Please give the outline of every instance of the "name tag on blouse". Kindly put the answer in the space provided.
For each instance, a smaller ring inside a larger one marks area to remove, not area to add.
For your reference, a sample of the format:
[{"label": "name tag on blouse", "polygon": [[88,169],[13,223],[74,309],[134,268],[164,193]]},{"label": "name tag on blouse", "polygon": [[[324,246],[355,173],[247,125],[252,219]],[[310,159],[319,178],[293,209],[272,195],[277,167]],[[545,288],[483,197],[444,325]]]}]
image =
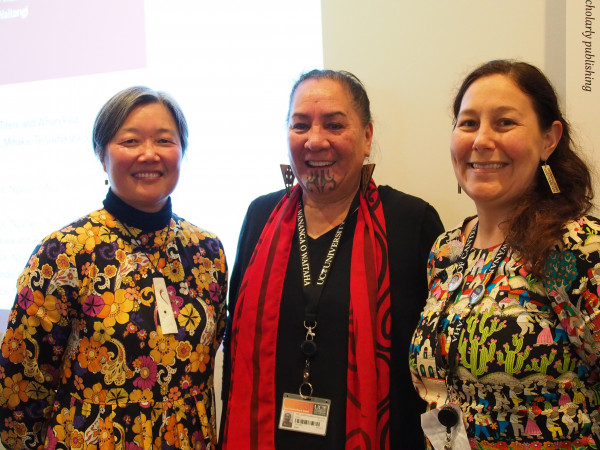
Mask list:
[{"label": "name tag on blouse", "polygon": [[176,334],[178,330],[177,324],[174,316],[174,312],[172,306],[168,293],[164,278],[160,277],[155,277],[153,280],[153,287],[158,310],[160,324],[163,334]]},{"label": "name tag on blouse", "polygon": [[326,436],[327,426],[331,400],[312,397],[303,398],[298,395],[288,393],[284,393],[280,418],[278,428],[286,430]]}]

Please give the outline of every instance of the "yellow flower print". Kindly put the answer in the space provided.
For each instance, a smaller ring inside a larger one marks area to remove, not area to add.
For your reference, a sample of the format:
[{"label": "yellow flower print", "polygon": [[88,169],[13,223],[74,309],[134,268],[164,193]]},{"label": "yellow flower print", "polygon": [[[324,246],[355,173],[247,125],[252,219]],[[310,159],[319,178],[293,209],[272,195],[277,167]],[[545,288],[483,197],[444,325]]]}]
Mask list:
[{"label": "yellow flower print", "polygon": [[84,389],[84,400],[89,403],[94,404],[100,405],[104,405],[106,401],[107,391],[104,389],[102,389],[102,383],[95,383],[90,389],[89,387]]},{"label": "yellow flower print", "polygon": [[116,221],[112,215],[105,210],[99,210],[89,214],[90,218],[99,223],[104,224],[109,227],[116,227]]},{"label": "yellow flower print", "polygon": [[74,430],[70,437],[71,441],[70,444],[72,449],[80,449],[85,448],[85,444],[84,433],[78,430]]},{"label": "yellow flower print", "polygon": [[115,252],[115,257],[119,263],[123,264],[127,257],[127,253],[124,250],[120,249]]},{"label": "yellow flower print", "polygon": [[86,251],[90,252],[94,249],[95,245],[99,244],[101,241],[98,235],[100,227],[96,226],[95,228],[92,224],[88,222],[83,227],[79,227],[75,230],[78,235],[78,241],[85,246]]},{"label": "yellow flower print", "polygon": [[111,243],[117,240],[119,236],[115,233],[114,233],[112,229],[105,226],[102,226],[99,231],[98,235],[101,241],[107,243]]},{"label": "yellow flower print", "polygon": [[219,272],[224,273],[225,273],[227,269],[226,264],[226,259],[224,253],[222,249],[219,249],[219,258],[215,259],[214,263],[215,267]]},{"label": "yellow flower print", "polygon": [[184,401],[182,400],[178,400],[180,401],[175,401],[173,405],[173,410],[176,417],[178,421],[184,420],[186,416],[186,406]]},{"label": "yellow flower print", "polygon": [[185,247],[189,247],[191,232],[189,228],[189,223],[185,222],[181,224],[182,227],[180,232],[178,236],[182,245]]},{"label": "yellow flower print", "polygon": [[210,361],[210,348],[202,344],[198,344],[195,351],[190,355],[190,364],[188,365],[190,372],[198,372],[196,371],[204,372],[206,371],[207,365]]},{"label": "yellow flower print", "polygon": [[75,416],[75,407],[73,406],[70,408],[63,408],[56,416],[56,420],[59,424],[54,427],[54,433],[56,434],[56,438],[60,441],[67,439],[67,444],[69,438],[75,429],[73,426],[73,420]]},{"label": "yellow flower print", "polygon": [[152,413],[151,417],[152,421],[156,421],[160,418],[162,417],[163,409],[163,403],[161,402],[157,402],[152,405]]},{"label": "yellow flower print", "polygon": [[159,269],[165,266],[165,259],[160,257],[160,253],[161,252],[157,251],[153,253],[149,253],[144,255],[148,261],[150,266],[153,268],[159,268]]},{"label": "yellow flower print", "polygon": [[153,400],[153,392],[147,388],[142,390],[140,389],[135,389],[129,396],[130,401],[134,403],[139,403],[141,407],[147,408],[152,404]]},{"label": "yellow flower print", "polygon": [[204,403],[201,401],[197,401],[196,404],[197,409],[201,424],[202,430],[202,432],[204,436],[209,436],[213,434],[211,432],[210,434],[211,428],[209,428],[209,422],[208,417]]},{"label": "yellow flower print", "polygon": [[185,276],[184,270],[179,261],[172,261],[171,263],[166,265],[163,270],[164,274],[170,281],[175,282],[179,282],[183,280]]},{"label": "yellow flower print", "polygon": [[80,345],[79,352],[77,360],[83,369],[87,368],[90,372],[95,373],[99,372],[102,368],[102,364],[107,358],[107,348],[103,346],[98,342],[94,340],[90,340],[86,337],[81,340]]},{"label": "yellow flower print", "polygon": [[151,448],[152,440],[152,421],[147,418],[145,414],[142,414],[134,419],[134,423],[131,430],[135,433],[134,441],[139,447],[144,449]]},{"label": "yellow flower print", "polygon": [[65,358],[63,362],[63,364],[61,368],[61,380],[63,384],[65,384],[71,379],[72,373],[72,367],[71,369],[72,362],[71,358]]},{"label": "yellow flower print", "polygon": [[21,323],[18,328],[19,332],[23,335],[24,338],[30,339],[37,334],[37,328],[36,324],[37,320],[29,316],[22,316]]},{"label": "yellow flower print", "polygon": [[72,256],[78,254],[82,250],[84,246],[75,235],[69,234],[64,236],[61,242],[65,244],[66,252],[67,256]]},{"label": "yellow flower print", "polygon": [[[167,242],[172,239],[173,232],[168,232],[164,232],[158,233],[156,234],[154,240],[154,245],[160,247],[162,247],[165,243],[166,240]],[[170,224],[169,227],[171,226]]]},{"label": "yellow flower print", "polygon": [[22,373],[17,373],[11,377],[4,380],[3,397],[7,399],[7,403],[10,408],[14,408],[21,402],[26,402],[28,399],[26,392],[28,381],[22,379]]},{"label": "yellow flower print", "polygon": [[53,270],[51,266],[48,264],[44,264],[42,267],[41,272],[43,277],[47,279],[49,279],[51,278],[53,274]]},{"label": "yellow flower print", "polygon": [[94,329],[93,340],[99,343],[99,344],[103,344],[111,339],[115,331],[113,327],[107,327],[102,323],[98,322],[94,322]]},{"label": "yellow flower print", "polygon": [[115,441],[113,429],[113,422],[110,416],[103,419],[99,419],[98,423],[99,425],[99,436],[98,434],[99,442],[99,449],[102,450],[114,449],[115,445]]},{"label": "yellow flower print", "polygon": [[[110,310],[108,314],[104,319],[104,324],[107,328],[114,326],[117,321],[120,324],[126,324],[129,320],[129,313],[133,307],[133,301],[127,298],[125,289],[118,289],[114,294],[114,300],[110,305]],[[106,292],[102,296],[107,302],[107,297],[112,296],[112,293]],[[97,317],[102,317],[104,310]]]},{"label": "yellow flower print", "polygon": [[26,268],[19,276],[17,280],[17,292],[21,292],[24,288],[29,286],[31,272],[36,273],[38,272],[34,271],[30,271],[30,269]]},{"label": "yellow flower print", "polygon": [[65,270],[69,267],[70,263],[69,257],[64,252],[57,257],[56,262],[58,269],[63,270]]},{"label": "yellow flower print", "polygon": [[70,437],[74,430],[73,422],[75,414],[75,407],[69,408],[62,408],[55,418],[58,424],[54,427],[54,431],[56,435],[56,438],[60,441],[64,441]]},{"label": "yellow flower print", "polygon": [[109,390],[106,399],[106,404],[113,405],[120,407],[125,407],[128,402],[128,394],[126,390],[122,388],[114,388]]},{"label": "yellow flower print", "polygon": [[[62,238],[64,233],[60,230],[59,231],[55,231],[51,233],[48,237],[48,241],[50,239],[62,240],[60,239]],[[69,227],[66,227],[65,231],[67,232],[69,231]]]},{"label": "yellow flower print", "polygon": [[43,385],[35,381],[30,381],[26,389],[26,393],[29,399],[44,399],[48,397],[49,393],[48,389]]},{"label": "yellow flower print", "polygon": [[162,364],[166,366],[170,366],[174,363],[178,342],[173,335],[163,335],[153,331],[150,335],[149,346],[154,350],[151,350],[150,355],[157,364]]},{"label": "yellow flower print", "polygon": [[176,350],[178,359],[183,361],[188,360],[190,356],[192,351],[192,347],[190,343],[186,341],[181,341],[178,345]]},{"label": "yellow flower print", "polygon": [[38,269],[39,265],[39,259],[37,255],[32,255],[29,260],[28,263],[28,269],[31,271],[35,271]]},{"label": "yellow flower print", "polygon": [[195,265],[199,265],[201,262],[203,257],[201,256],[200,252],[196,252],[193,256],[193,261]]},{"label": "yellow flower print", "polygon": [[16,433],[15,431],[11,430],[8,431],[4,430],[0,433],[1,441],[9,448],[18,448],[21,444],[21,436]]},{"label": "yellow flower print", "polygon": [[105,268],[104,272],[107,277],[110,278],[114,277],[115,276],[117,272],[117,268],[113,265],[107,265]]},{"label": "yellow flower print", "polygon": [[81,274],[92,279],[97,277],[99,271],[97,267],[94,263],[86,262],[81,268]]},{"label": "yellow flower print", "polygon": [[26,348],[23,335],[18,329],[14,330],[9,328],[6,332],[2,344],[2,356],[9,359],[12,363],[21,363],[24,359],[26,351]]},{"label": "yellow flower print", "polygon": [[187,434],[187,432],[181,423],[178,423],[175,416],[172,415],[168,417],[166,427],[166,432],[164,436],[165,441],[171,446],[176,446],[181,448],[181,437],[185,437]]},{"label": "yellow flower print", "polygon": [[209,273],[204,273],[197,278],[198,287],[205,290],[209,290],[209,287],[212,282],[212,278]]},{"label": "yellow flower print", "polygon": [[51,294],[44,297],[43,293],[39,291],[34,291],[33,296],[33,303],[27,308],[26,312],[34,319],[32,323],[37,327],[40,323],[43,329],[48,333],[52,329],[53,324],[57,323],[60,318],[60,312],[56,309],[57,298]]},{"label": "yellow flower print", "polygon": [[190,302],[181,309],[177,318],[179,325],[185,327],[186,331],[190,332],[191,331],[197,329],[201,322],[201,317],[199,313],[194,306]]}]

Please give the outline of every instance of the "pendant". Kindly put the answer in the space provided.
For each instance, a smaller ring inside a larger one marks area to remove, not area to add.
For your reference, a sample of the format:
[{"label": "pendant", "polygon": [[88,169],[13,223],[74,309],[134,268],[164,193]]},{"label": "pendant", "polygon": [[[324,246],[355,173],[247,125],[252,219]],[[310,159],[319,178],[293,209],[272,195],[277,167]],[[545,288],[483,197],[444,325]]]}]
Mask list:
[{"label": "pendant", "polygon": [[481,284],[476,287],[473,290],[469,297],[469,302],[470,306],[472,306],[479,302],[483,297],[484,292],[485,288],[483,284]]},{"label": "pendant", "polygon": [[463,279],[463,275],[460,271],[452,276],[448,285],[448,290],[452,292],[456,290],[461,284]]}]

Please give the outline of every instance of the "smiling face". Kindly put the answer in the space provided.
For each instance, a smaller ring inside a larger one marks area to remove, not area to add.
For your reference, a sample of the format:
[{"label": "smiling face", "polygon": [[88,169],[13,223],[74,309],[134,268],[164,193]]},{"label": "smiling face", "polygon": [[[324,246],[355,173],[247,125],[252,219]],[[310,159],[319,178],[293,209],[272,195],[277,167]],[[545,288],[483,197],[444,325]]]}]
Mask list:
[{"label": "smiling face", "polygon": [[307,79],[298,86],[291,102],[290,111],[288,137],[290,163],[305,197],[321,201],[332,201],[353,197],[359,186],[361,168],[365,157],[369,156],[373,130],[372,124],[363,125],[353,103],[350,91],[339,82],[324,78],[322,79]]},{"label": "smiling face", "polygon": [[110,181],[112,191],[123,201],[137,209],[146,212],[157,212],[163,207],[178,182],[182,152],[181,144],[177,126],[170,111],[160,103],[152,103],[135,107],[106,147],[103,165]]},{"label": "smiling face", "polygon": [[478,208],[494,208],[509,212],[532,186],[540,161],[545,161],[555,149],[562,132],[562,125],[556,120],[548,130],[541,130],[531,99],[518,86],[510,77],[502,74],[495,74],[479,78],[470,85],[462,99],[451,141],[451,157],[457,179],[462,188],[474,201]]}]

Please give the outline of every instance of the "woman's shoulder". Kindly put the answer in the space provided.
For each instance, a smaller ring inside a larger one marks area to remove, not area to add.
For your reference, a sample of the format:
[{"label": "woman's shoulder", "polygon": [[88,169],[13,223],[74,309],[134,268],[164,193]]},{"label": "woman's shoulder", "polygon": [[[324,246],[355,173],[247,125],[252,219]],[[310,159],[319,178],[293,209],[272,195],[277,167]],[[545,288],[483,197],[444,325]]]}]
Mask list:
[{"label": "woman's shoulder", "polygon": [[426,201],[416,196],[399,191],[389,186],[378,186],[379,194],[383,208],[386,224],[399,232],[405,232],[411,234],[418,233],[427,236],[428,246],[433,242],[434,238],[443,232],[444,228],[438,213],[433,206]]},{"label": "woman's shoulder", "polygon": [[590,215],[586,215],[574,220],[568,221],[564,226],[564,232],[561,245],[567,249],[586,252],[587,253],[600,251],[600,219]]},{"label": "woman's shoulder", "polygon": [[81,217],[47,234],[41,241],[44,242],[54,239],[62,240],[64,236],[71,235],[86,235],[91,236],[99,233],[101,227],[107,224],[105,220],[100,220],[101,212],[106,210],[99,209]]},{"label": "woman's shoulder", "polygon": [[261,210],[268,210],[270,215],[270,213],[284,196],[286,192],[284,188],[281,190],[262,195],[254,199],[250,204],[248,210],[250,211],[257,208]]},{"label": "woman's shoulder", "polygon": [[212,239],[220,241],[218,235],[212,232],[194,224],[183,218],[173,213],[172,217],[176,224],[184,235],[189,235],[193,234],[201,240]]},{"label": "woman's shoulder", "polygon": [[387,185],[379,185],[378,189],[381,200],[384,205],[388,204],[393,205],[400,205],[409,208],[415,209],[420,208],[424,209],[428,206],[433,208],[428,202],[421,198],[398,190]]}]

